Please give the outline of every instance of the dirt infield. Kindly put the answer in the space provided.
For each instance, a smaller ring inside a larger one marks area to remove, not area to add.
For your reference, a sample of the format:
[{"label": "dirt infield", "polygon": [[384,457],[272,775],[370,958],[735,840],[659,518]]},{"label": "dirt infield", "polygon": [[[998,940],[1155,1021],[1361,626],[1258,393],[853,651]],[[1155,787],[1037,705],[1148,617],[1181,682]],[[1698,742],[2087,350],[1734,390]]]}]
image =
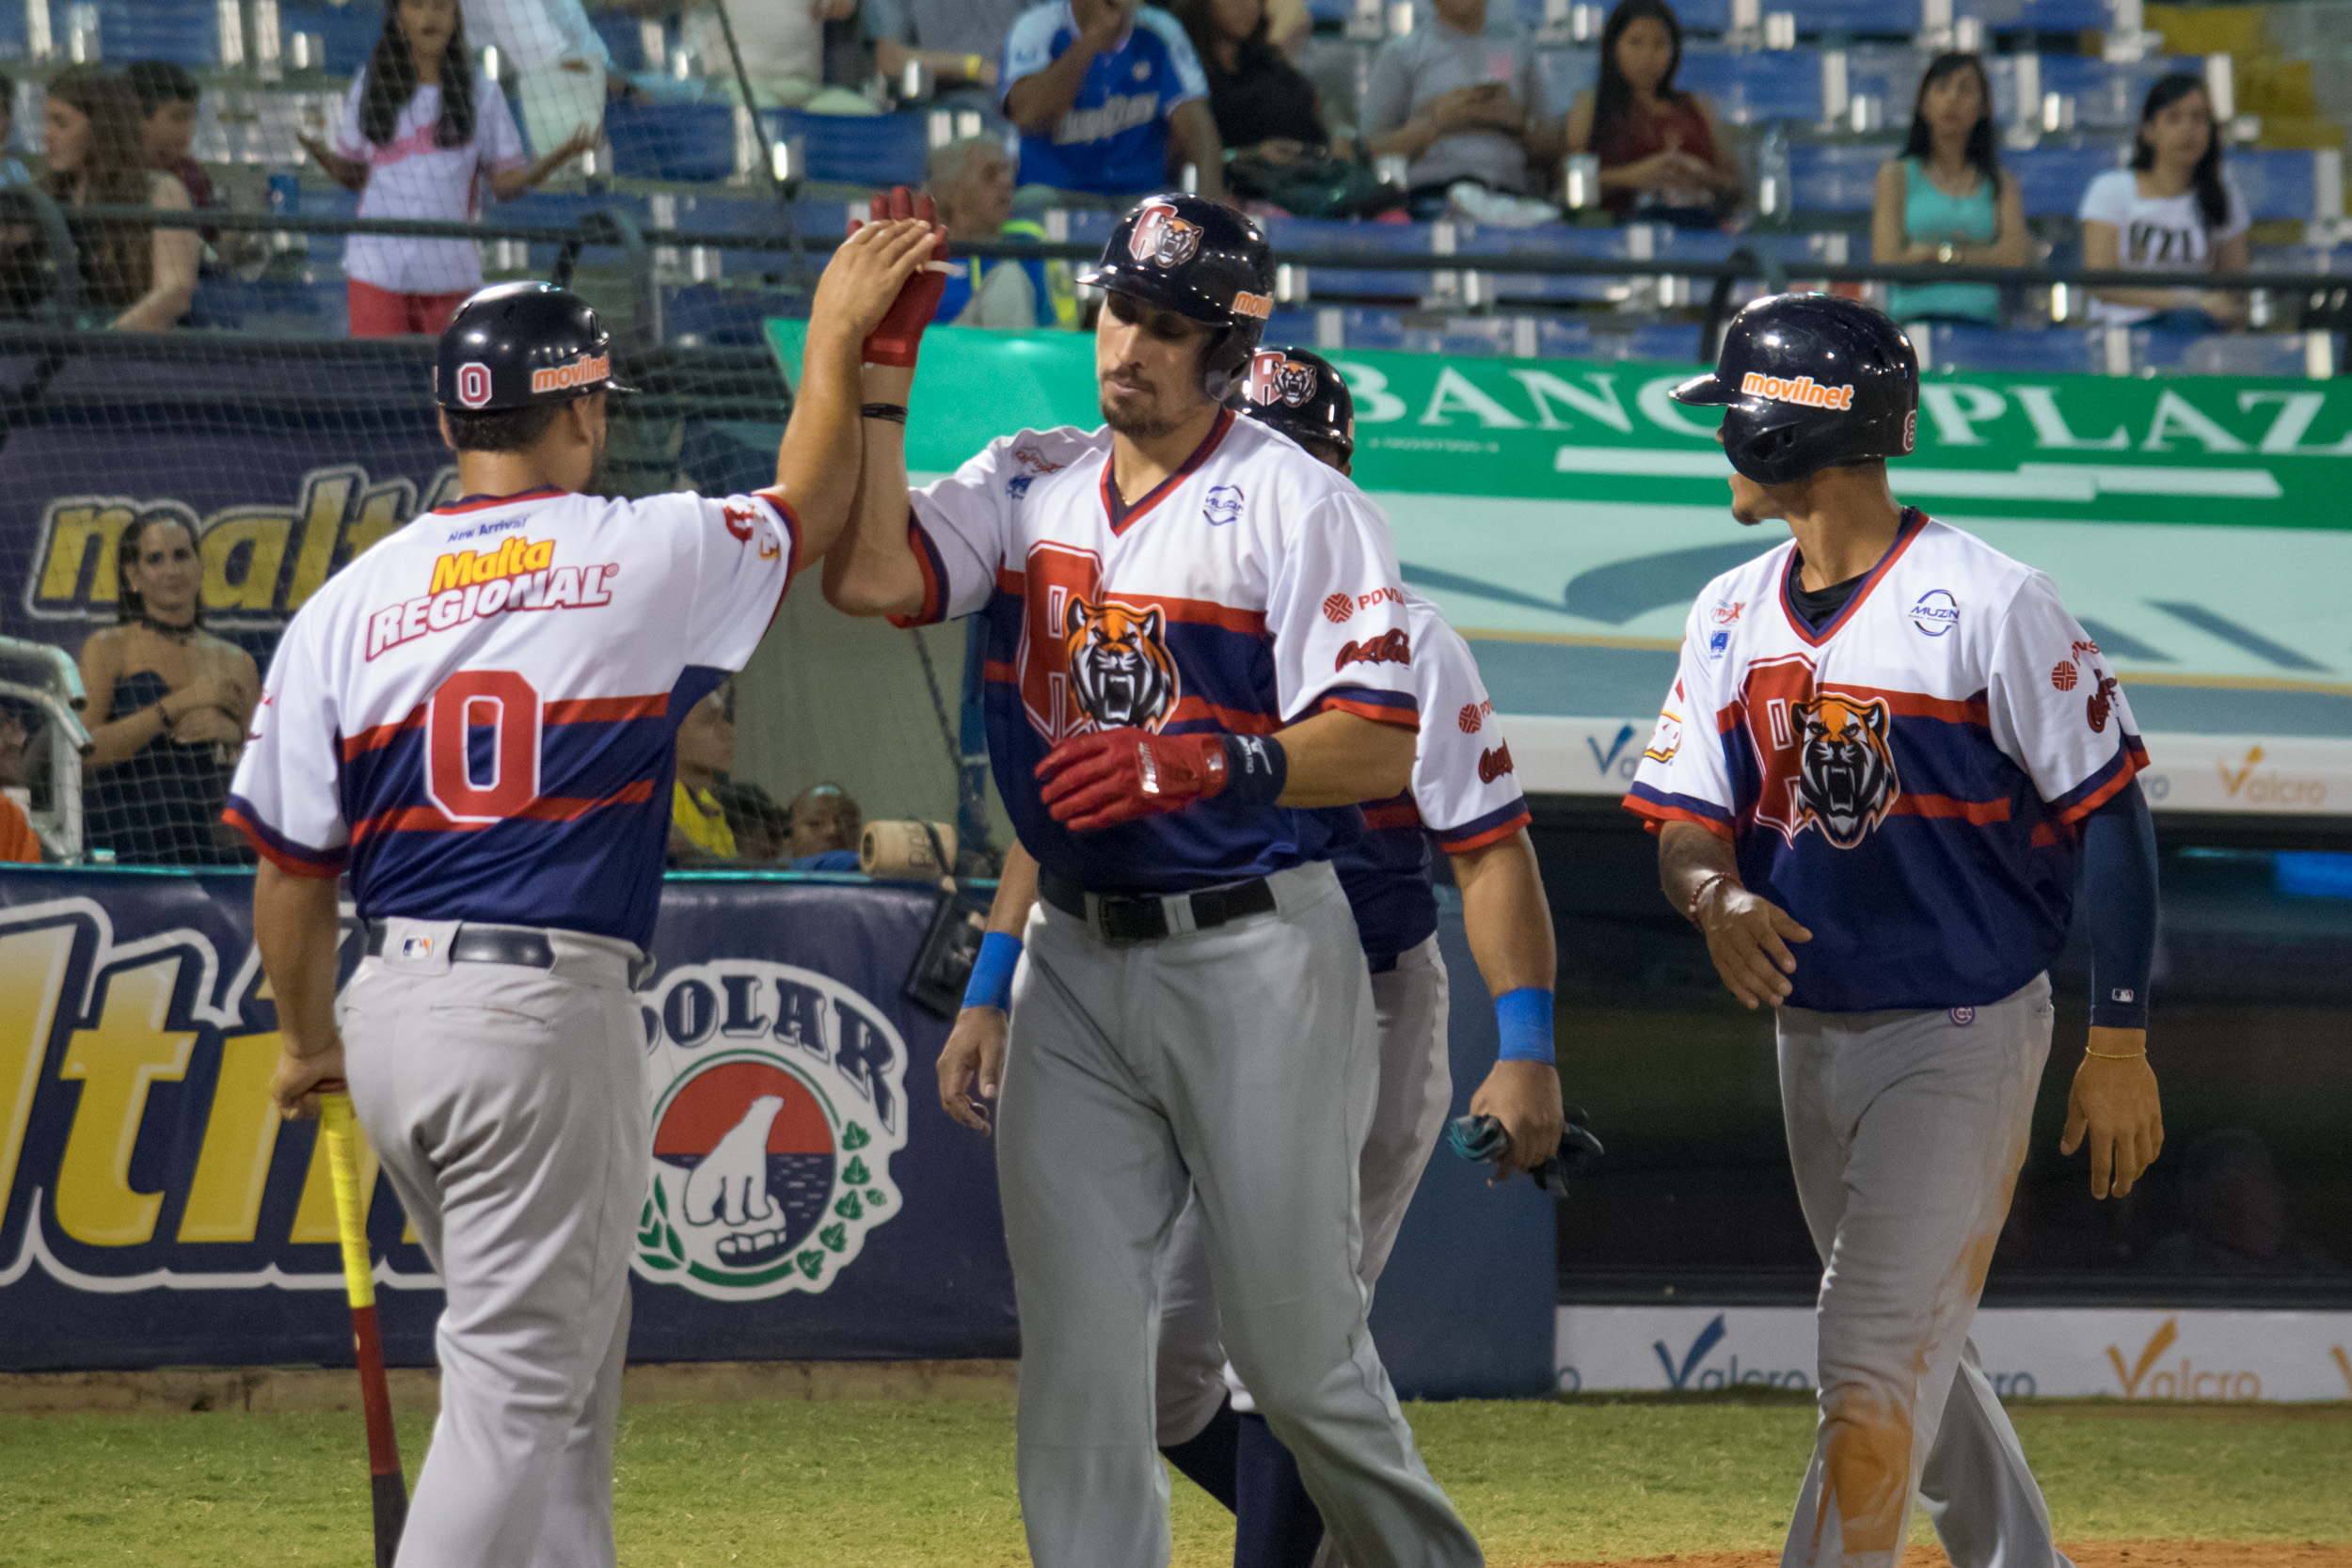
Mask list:
[{"label": "dirt infield", "polygon": [[[2076,1568],[2352,1568],[2352,1544],[2328,1543],[2156,1541],[2106,1541],[2060,1544]],[[1781,1554],[1776,1550],[1684,1554],[1597,1563],[1552,1562],[1542,1568],[1777,1568]],[[1948,1560],[1939,1546],[1914,1544],[1907,1549],[1900,1568],[1949,1568]]]}]

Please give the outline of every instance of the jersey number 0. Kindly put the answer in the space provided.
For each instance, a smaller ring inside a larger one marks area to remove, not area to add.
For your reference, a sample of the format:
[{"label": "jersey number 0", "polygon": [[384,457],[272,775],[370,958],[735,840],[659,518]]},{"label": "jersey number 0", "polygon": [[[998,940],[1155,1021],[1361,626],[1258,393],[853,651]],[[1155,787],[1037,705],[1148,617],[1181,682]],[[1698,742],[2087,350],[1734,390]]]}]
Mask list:
[{"label": "jersey number 0", "polygon": [[[522,816],[538,798],[542,705],[537,692],[521,674],[509,671],[463,671],[451,675],[432,697],[427,717],[426,783],[433,802],[453,821],[485,823]],[[488,758],[479,758],[472,744],[476,730],[489,730]]]}]

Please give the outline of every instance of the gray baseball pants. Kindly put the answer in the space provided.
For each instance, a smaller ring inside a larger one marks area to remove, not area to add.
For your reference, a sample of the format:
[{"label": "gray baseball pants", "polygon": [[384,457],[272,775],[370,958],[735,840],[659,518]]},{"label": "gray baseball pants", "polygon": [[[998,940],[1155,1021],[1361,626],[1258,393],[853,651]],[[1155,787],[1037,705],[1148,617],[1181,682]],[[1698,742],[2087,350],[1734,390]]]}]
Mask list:
[{"label": "gray baseball pants", "polygon": [[[441,1409],[414,1494],[398,1560],[401,1568],[606,1568],[616,1559],[612,1526],[612,1443],[628,1329],[631,1229],[646,1193],[650,1137],[642,1072],[643,1024],[628,983],[631,944],[553,930],[554,969],[447,960],[454,922],[391,921],[384,957],[366,958],[337,1002],[348,1078],[358,1118],[447,1292],[437,1332]],[[430,939],[432,957],[399,957],[410,936]]]},{"label": "gray baseball pants", "polygon": [[[1369,1295],[1389,1258],[1418,1183],[1442,1130],[1453,1094],[1447,1031],[1450,978],[1434,935],[1370,978],[1379,1039],[1378,1095],[1358,1164],[1361,1242],[1358,1271]],[[1230,1394],[1236,1410],[1256,1409],[1247,1386],[1232,1374],[1225,1353],[1197,1200],[1186,1202],[1159,1267],[1160,1322],[1157,1362],[1158,1443],[1168,1448],[1197,1437]]]},{"label": "gray baseball pants", "polygon": [[1271,877],[1277,911],[1152,942],[1113,947],[1083,922],[1041,902],[1032,917],[1015,990],[996,1147],[1024,1350],[1017,1421],[1019,1489],[1031,1558],[1041,1568],[1163,1568],[1168,1560],[1168,1480],[1157,1451],[1154,1386],[1158,1260],[1189,1192],[1194,1196],[1227,1350],[1347,1556],[1359,1568],[1431,1568],[1481,1563],[1480,1550],[1423,1466],[1367,1331],[1356,1172],[1377,1086],[1375,1007],[1352,915],[1329,864],[1315,863]]},{"label": "gray baseball pants", "polygon": [[1820,1417],[1816,1445],[1784,1552],[1783,1568],[1894,1568],[1903,1548],[1915,1496],[1925,1503],[1954,1568],[2058,1568],[2046,1508],[2011,1428],[1967,1337],[2026,1148],[2031,1112],[2053,1030],[2048,978],[2042,975],[2007,999],[1972,1009],[1830,1014],[1786,1006],[1778,1014],[1779,1068],[1787,1133],[1802,1206],[1826,1270],[1818,1301]]}]

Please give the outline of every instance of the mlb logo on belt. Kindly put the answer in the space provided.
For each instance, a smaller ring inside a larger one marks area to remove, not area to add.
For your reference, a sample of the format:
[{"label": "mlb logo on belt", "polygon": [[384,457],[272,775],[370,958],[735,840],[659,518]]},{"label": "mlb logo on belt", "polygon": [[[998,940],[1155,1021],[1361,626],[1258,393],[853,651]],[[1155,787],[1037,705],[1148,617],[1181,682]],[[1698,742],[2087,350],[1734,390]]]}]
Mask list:
[{"label": "mlb logo on belt", "polygon": [[400,956],[405,958],[430,958],[434,948],[434,942],[430,935],[412,935],[404,939],[401,944]]}]

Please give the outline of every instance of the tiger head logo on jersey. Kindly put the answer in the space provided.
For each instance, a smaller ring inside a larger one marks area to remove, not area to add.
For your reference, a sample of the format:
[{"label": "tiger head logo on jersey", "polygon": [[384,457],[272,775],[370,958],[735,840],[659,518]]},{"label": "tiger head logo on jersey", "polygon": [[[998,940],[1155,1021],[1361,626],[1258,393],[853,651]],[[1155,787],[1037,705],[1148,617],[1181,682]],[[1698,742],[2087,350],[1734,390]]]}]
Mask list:
[{"label": "tiger head logo on jersey", "polygon": [[1129,252],[1137,261],[1163,268],[1175,268],[1190,261],[1199,249],[1204,233],[1200,226],[1178,216],[1173,204],[1154,201],[1141,212],[1128,242]]},{"label": "tiger head logo on jersey", "polygon": [[1883,820],[1899,790],[1889,738],[1892,713],[1884,697],[1862,701],[1834,693],[1824,693],[1791,705],[1789,713],[1799,749],[1797,792],[1802,808],[1798,826],[1816,824],[1829,842],[1839,848],[1853,848]]},{"label": "tiger head logo on jersey", "polygon": [[1072,686],[1083,713],[1101,728],[1135,726],[1156,731],[1173,715],[1179,693],[1178,670],[1164,642],[1165,618],[1159,607],[1143,608],[1107,599],[1097,604],[1073,595],[1067,606],[1064,640]]}]

